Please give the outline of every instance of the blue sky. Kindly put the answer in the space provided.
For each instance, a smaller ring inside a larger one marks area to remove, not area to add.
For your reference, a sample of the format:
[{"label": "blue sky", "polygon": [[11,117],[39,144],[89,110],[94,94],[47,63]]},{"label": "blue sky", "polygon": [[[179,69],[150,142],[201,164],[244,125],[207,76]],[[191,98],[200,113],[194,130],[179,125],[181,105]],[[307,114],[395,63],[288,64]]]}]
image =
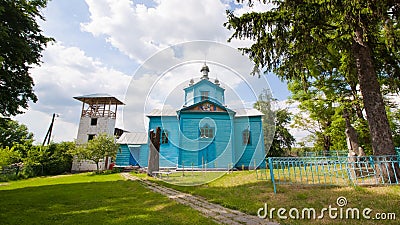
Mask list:
[{"label": "blue sky", "polygon": [[[167,104],[161,100],[168,96],[172,107],[177,107],[180,101],[183,105],[183,93],[181,89],[186,84],[188,79],[200,77],[201,59],[210,60],[211,78],[217,77],[228,91],[236,94],[236,98],[226,104],[236,105],[237,100],[242,100],[241,105],[248,107],[253,99],[247,97],[252,90],[260,90],[259,86],[267,80],[275,98],[283,102],[289,95],[286,84],[272,74],[259,78],[249,76],[251,69],[249,62],[244,59],[237,62],[226,60],[227,64],[231,63],[239,68],[240,74],[230,74],[215,62],[222,56],[230,59],[230,55],[216,56],[219,51],[196,52],[184,51],[174,55],[166,55],[162,58],[160,52],[179,47],[193,47],[186,43],[202,40],[226,45],[225,49],[247,46],[252,42],[246,41],[234,41],[230,43],[226,42],[231,32],[222,26],[226,22],[225,9],[234,9],[238,15],[252,10],[260,11],[267,10],[270,6],[256,4],[253,9],[225,0],[184,0],[153,1],[107,0],[51,0],[43,11],[46,21],[39,21],[45,34],[54,38],[56,42],[52,44],[43,52],[42,65],[33,69],[32,74],[35,84],[35,92],[40,100],[35,104],[30,104],[30,108],[24,114],[14,117],[19,121],[26,124],[39,143],[43,140],[53,113],[61,115],[56,119],[52,140],[57,141],[71,141],[76,138],[81,106],[80,102],[73,99],[74,96],[97,93],[107,93],[132,103],[119,112],[116,126],[128,130],[141,130],[130,123],[128,128],[122,117],[138,115],[143,116],[146,111],[141,104],[135,104],[135,99],[146,99],[146,90],[139,92],[140,88],[153,86],[156,80],[175,87],[168,93],[157,93],[158,99],[149,94],[151,101],[146,103],[149,108]],[[154,74],[144,74],[137,76],[138,71],[157,57],[168,66],[190,59],[194,62],[192,66],[183,66],[163,74],[164,78]],[[240,82],[239,76],[244,76],[251,88],[243,88],[245,83]],[[126,92],[134,91],[130,97],[125,96]],[[128,110],[134,114],[127,114]]]}]

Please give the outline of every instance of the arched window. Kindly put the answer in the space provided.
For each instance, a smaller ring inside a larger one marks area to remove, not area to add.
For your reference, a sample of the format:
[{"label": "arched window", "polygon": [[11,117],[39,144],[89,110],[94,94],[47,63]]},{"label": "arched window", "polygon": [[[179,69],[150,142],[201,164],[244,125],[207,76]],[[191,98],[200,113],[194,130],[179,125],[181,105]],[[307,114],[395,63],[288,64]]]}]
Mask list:
[{"label": "arched window", "polygon": [[213,138],[214,136],[214,128],[211,127],[207,124],[204,125],[204,126],[200,128],[200,138]]},{"label": "arched window", "polygon": [[247,129],[243,131],[242,136],[242,141],[243,145],[250,145],[251,143],[251,132]]}]

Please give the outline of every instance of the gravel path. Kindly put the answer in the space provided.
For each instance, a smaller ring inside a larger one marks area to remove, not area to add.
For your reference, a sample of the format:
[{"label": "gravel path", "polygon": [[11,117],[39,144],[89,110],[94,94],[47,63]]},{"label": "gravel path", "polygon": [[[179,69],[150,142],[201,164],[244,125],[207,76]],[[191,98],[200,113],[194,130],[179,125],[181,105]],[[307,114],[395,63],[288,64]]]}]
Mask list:
[{"label": "gravel path", "polygon": [[268,221],[257,217],[258,216],[249,215],[239,211],[226,208],[221,206],[217,204],[211,203],[204,199],[205,198],[198,197],[169,188],[159,185],[155,183],[138,178],[127,173],[120,173],[125,179],[138,181],[148,188],[153,191],[161,194],[182,204],[187,205],[196,210],[200,212],[207,217],[211,218],[218,223],[222,224],[243,225],[241,224],[258,225],[278,225],[278,223]]}]

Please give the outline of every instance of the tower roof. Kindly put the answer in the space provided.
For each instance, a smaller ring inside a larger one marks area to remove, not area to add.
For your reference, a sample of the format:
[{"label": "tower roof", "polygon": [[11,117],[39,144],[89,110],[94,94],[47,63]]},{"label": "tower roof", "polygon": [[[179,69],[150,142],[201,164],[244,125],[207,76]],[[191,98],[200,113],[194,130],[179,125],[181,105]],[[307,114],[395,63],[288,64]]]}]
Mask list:
[{"label": "tower roof", "polygon": [[85,103],[90,104],[107,104],[126,105],[121,101],[119,100],[115,97],[108,94],[100,93],[96,93],[98,94],[92,94],[74,97],[73,98]]},{"label": "tower roof", "polygon": [[220,87],[220,82],[217,77],[215,80],[215,83],[209,81],[209,79],[208,74],[210,70],[208,66],[206,65],[206,61],[200,71],[202,74],[203,75],[198,82],[195,83],[194,79],[192,78],[189,82],[189,86],[183,89],[186,90],[192,88],[197,85],[206,81],[210,84],[214,84],[215,85],[220,89],[225,90],[224,88]]},{"label": "tower roof", "polygon": [[216,84],[207,79],[200,79],[200,80],[193,84],[190,84],[189,82],[189,86],[188,86],[182,89],[184,90],[188,90],[192,88],[194,88],[201,84],[206,83],[207,83],[214,86],[218,89],[221,90],[226,90],[220,86],[220,83]]}]

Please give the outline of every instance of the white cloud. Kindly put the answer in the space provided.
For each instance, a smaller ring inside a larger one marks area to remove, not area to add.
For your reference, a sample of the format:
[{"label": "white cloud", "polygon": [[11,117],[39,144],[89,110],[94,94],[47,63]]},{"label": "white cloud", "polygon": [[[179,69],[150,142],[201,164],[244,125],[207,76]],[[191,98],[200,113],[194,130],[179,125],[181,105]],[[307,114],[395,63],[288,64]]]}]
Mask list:
[{"label": "white cloud", "polygon": [[[243,104],[250,108],[257,95],[268,85],[264,77],[260,79],[248,75],[252,68],[252,63],[244,56],[240,57],[236,48],[240,43],[235,41],[230,44],[233,48],[220,44],[226,42],[230,32],[222,24],[227,21],[225,12],[231,1],[199,0],[189,0],[181,1],[175,0],[147,2],[141,4],[128,0],[86,0],[90,17],[89,21],[80,21],[80,31],[89,32],[95,40],[104,39],[125,55],[129,56],[134,64],[143,63],[138,73],[132,78],[118,70],[118,66],[103,57],[105,50],[99,56],[94,52],[85,52],[77,47],[64,47],[75,46],[76,37],[68,44],[59,43],[48,47],[43,53],[43,66],[32,69],[32,76],[36,84],[35,91],[39,99],[38,104],[32,104],[30,111],[16,118],[27,124],[30,130],[34,132],[39,140],[44,137],[52,113],[62,114],[56,124],[61,131],[55,130],[55,140],[73,140],[76,136],[81,103],[71,97],[96,93],[107,93],[115,96],[126,103],[123,115],[120,107],[117,123],[117,127],[133,131],[145,127],[147,122],[144,114],[152,109],[168,105],[175,106],[183,103],[183,88],[191,78],[199,78],[202,60],[206,59],[211,67],[210,78],[219,78],[222,87],[226,88],[227,104]],[[193,66],[182,66],[169,71],[173,67],[189,61],[197,61]],[[195,40],[215,41],[214,44],[197,42],[192,44],[182,44]],[[265,10],[264,6],[256,4],[254,10]],[[242,13],[249,8],[244,6],[235,13]],[[148,92],[154,84],[153,93]],[[73,34],[83,34],[74,30]],[[97,50],[88,47],[87,51]],[[110,61],[118,61],[118,57]],[[54,12],[51,16],[58,16]],[[50,21],[54,18],[46,18]]]},{"label": "white cloud", "polygon": [[[45,137],[51,122],[52,114],[50,114],[34,110],[30,110],[23,114],[19,115],[14,118],[19,121],[19,122],[28,126],[30,132],[34,132],[34,137],[35,143],[42,143]],[[54,122],[52,134],[50,140],[55,142],[68,141],[73,141],[76,137],[78,129],[78,124],[71,122],[66,122],[61,114],[60,117],[56,117]]]},{"label": "white cloud", "polygon": [[[308,136],[312,134],[309,131],[301,129],[295,128],[293,127],[294,123],[292,119],[291,124],[286,128],[288,128],[290,132],[296,140],[296,142],[305,142],[306,146],[310,146],[314,143],[309,143],[307,139]],[[278,101],[275,106],[276,106],[276,109],[286,109],[293,115],[299,114],[300,112],[298,106],[300,103],[296,101],[288,100],[281,100],[283,101]]]},{"label": "white cloud", "polygon": [[396,105],[398,108],[400,105],[400,93],[394,93],[390,94],[386,96],[390,103]]},{"label": "white cloud", "polygon": [[142,4],[135,4],[131,1],[127,0],[121,0],[117,1],[109,0],[86,0],[90,11],[90,22],[81,24],[82,30],[89,32],[96,36],[104,35],[112,45],[136,61],[142,62],[148,57],[157,51],[169,46],[175,44],[185,41],[200,40],[210,40],[225,41],[228,31],[222,26],[226,19],[225,10],[227,6],[219,1],[211,0],[187,0],[183,1],[177,0],[159,1],[155,7]]},{"label": "white cloud", "polygon": [[[75,47],[64,47],[61,43],[50,45],[43,53],[43,63],[41,67],[37,67],[33,69],[31,74],[35,83],[35,92],[39,100],[36,104],[30,104],[31,109],[24,114],[16,117],[17,120],[22,121],[26,124],[31,132],[33,132],[38,139],[44,138],[45,132],[51,119],[47,119],[54,113],[62,115],[58,120],[57,125],[62,127],[59,134],[55,134],[56,140],[73,140],[76,136],[77,128],[81,107],[78,101],[73,99],[74,96],[97,93],[107,93],[123,100],[124,94],[131,77],[118,71],[104,67],[101,62],[86,56],[84,52]],[[119,119],[117,125],[123,124]]]},{"label": "white cloud", "polygon": [[245,1],[244,4],[240,4],[238,9],[234,10],[234,14],[237,16],[240,16],[246,13],[251,12],[263,12],[268,11],[276,7],[276,5],[270,2],[269,2],[266,4],[264,4],[260,1],[252,1],[252,5],[251,7],[249,6],[247,1]]}]

